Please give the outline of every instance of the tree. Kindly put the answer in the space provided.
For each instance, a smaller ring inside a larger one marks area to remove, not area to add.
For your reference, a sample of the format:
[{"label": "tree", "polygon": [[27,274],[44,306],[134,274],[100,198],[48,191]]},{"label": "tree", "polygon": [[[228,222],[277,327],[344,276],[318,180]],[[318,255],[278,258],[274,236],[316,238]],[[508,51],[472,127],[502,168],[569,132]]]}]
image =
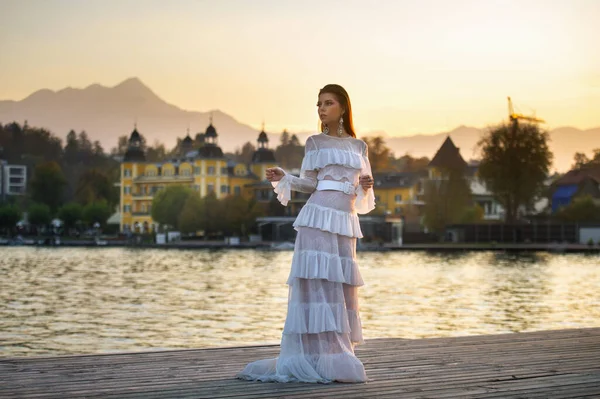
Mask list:
[{"label": "tree", "polygon": [[253,155],[256,150],[255,146],[250,142],[248,141],[242,146],[241,150],[236,150],[235,155],[235,159],[239,162],[246,164],[249,164],[252,160]]},{"label": "tree", "polygon": [[55,212],[62,203],[64,189],[66,185],[66,180],[60,167],[55,161],[38,164],[35,168],[32,179],[30,183],[31,199],[35,202],[42,203],[48,205],[51,211]]},{"label": "tree", "polygon": [[204,230],[205,234],[205,239],[211,234],[219,232],[223,226],[223,215],[225,214],[221,205],[214,192],[211,192],[202,199],[202,205],[200,215],[200,230]]},{"label": "tree", "polygon": [[574,163],[571,167],[571,169],[580,169],[588,164],[590,161],[584,153],[582,153],[576,152],[574,156]]},{"label": "tree", "polygon": [[12,230],[21,219],[21,212],[17,206],[13,205],[5,205],[0,207],[0,228],[6,231],[9,235]]},{"label": "tree", "polygon": [[493,128],[479,141],[478,145],[481,149],[482,157],[478,172],[480,177],[487,187],[494,195],[497,201],[501,203],[506,212],[506,223],[513,223],[518,217],[518,211],[520,207],[530,208],[536,197],[542,192],[544,181],[547,177],[553,156],[548,147],[549,136],[547,131],[543,131],[536,124],[519,124],[515,123],[509,125],[503,124]]},{"label": "tree", "polygon": [[114,156],[115,155],[120,155],[120,156],[124,155],[128,148],[129,143],[129,139],[127,135],[123,135],[118,138],[117,146],[112,148],[110,153]]},{"label": "tree", "polygon": [[58,217],[63,223],[65,228],[69,229],[75,226],[77,222],[83,219],[83,209],[81,205],[77,203],[70,203],[61,207],[58,212]]},{"label": "tree", "polygon": [[275,150],[275,158],[279,161],[281,166],[285,169],[291,169],[300,167],[304,156],[304,146],[301,145],[297,137],[298,136],[293,135],[290,139],[286,139],[285,142],[288,144],[283,144],[283,140],[284,136],[287,132],[282,135],[282,144],[278,146]]},{"label": "tree", "polygon": [[28,212],[28,222],[32,225],[38,227],[44,226],[49,224],[52,219],[51,215],[51,211],[48,205],[41,203],[36,203],[38,204],[33,204],[29,207]]},{"label": "tree", "polygon": [[286,146],[288,145],[290,140],[290,136],[286,129],[284,131],[281,136],[280,139],[281,146]]},{"label": "tree", "polygon": [[156,162],[164,160],[166,158],[167,152],[165,146],[157,140],[155,140],[154,144],[146,149],[146,157],[147,161],[152,162]]},{"label": "tree", "polygon": [[70,130],[66,138],[66,144],[64,148],[64,160],[67,164],[72,165],[78,164],[79,156],[79,145],[76,132],[74,130]]},{"label": "tree", "polygon": [[99,223],[102,227],[106,226],[106,223],[111,214],[111,210],[108,204],[104,199],[99,201],[87,204],[83,209],[82,214],[83,220],[87,223],[92,226],[96,223]]},{"label": "tree", "polygon": [[257,217],[264,215],[264,211],[255,199],[248,200],[241,196],[229,196],[220,201],[222,209],[226,210],[223,215],[223,229],[226,234],[231,235],[246,235],[250,230],[254,230],[253,228],[256,223],[255,221]]},{"label": "tree", "polygon": [[363,142],[364,140],[368,147],[368,156],[371,167],[373,173],[384,172],[390,170],[390,157],[392,154],[390,148],[385,145],[384,137],[380,136],[374,137],[363,137]]},{"label": "tree", "polygon": [[293,146],[301,146],[300,142],[298,138],[295,134],[293,134],[290,139],[289,144]]},{"label": "tree", "polygon": [[177,230],[179,229],[180,214],[187,200],[190,195],[196,195],[194,191],[188,187],[179,185],[168,186],[165,190],[161,191],[153,198],[151,214],[154,221],[164,225],[168,225]]},{"label": "tree", "polygon": [[95,169],[88,169],[80,175],[75,191],[75,200],[83,205],[102,200],[106,201],[109,206],[116,204],[119,195],[108,176],[102,171]]},{"label": "tree", "polygon": [[572,202],[568,205],[559,209],[555,216],[560,221],[566,223],[591,222],[600,222],[600,205],[596,204],[591,196],[587,195],[574,198]]},{"label": "tree", "polygon": [[104,157],[105,155],[104,150],[101,144],[97,139],[93,144],[93,153],[95,157]]},{"label": "tree", "polygon": [[424,211],[424,224],[430,231],[442,234],[446,226],[462,221],[472,201],[471,196],[470,188],[464,176],[464,169],[449,169],[443,170],[441,179],[430,180],[426,182],[424,197],[425,202]]},{"label": "tree", "polygon": [[426,170],[428,165],[430,161],[428,157],[414,158],[410,154],[406,154],[398,159],[394,158],[390,160],[390,164],[399,172],[412,173],[418,172]]},{"label": "tree", "polygon": [[594,149],[592,159],[590,159],[583,153],[577,152],[574,156],[574,163],[571,167],[571,169],[579,169],[590,166],[600,165],[600,149]]},{"label": "tree", "polygon": [[182,209],[179,216],[179,228],[182,233],[187,234],[194,233],[202,228],[202,220],[203,204],[199,195],[196,192],[189,194]]},{"label": "tree", "polygon": [[467,224],[477,223],[482,221],[484,217],[484,210],[479,204],[474,204],[473,206],[465,208],[459,222]]}]

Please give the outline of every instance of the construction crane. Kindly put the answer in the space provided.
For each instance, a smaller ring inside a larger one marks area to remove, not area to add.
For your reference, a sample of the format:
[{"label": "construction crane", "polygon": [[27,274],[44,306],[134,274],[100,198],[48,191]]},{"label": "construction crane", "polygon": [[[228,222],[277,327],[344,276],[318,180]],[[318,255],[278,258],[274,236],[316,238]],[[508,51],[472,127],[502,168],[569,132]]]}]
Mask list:
[{"label": "construction crane", "polygon": [[518,120],[523,120],[534,123],[544,123],[546,122],[542,119],[538,118],[534,116],[526,116],[522,114],[515,113],[511,99],[510,95],[508,98],[508,104],[509,118],[511,122],[515,125],[519,124],[518,123]]}]

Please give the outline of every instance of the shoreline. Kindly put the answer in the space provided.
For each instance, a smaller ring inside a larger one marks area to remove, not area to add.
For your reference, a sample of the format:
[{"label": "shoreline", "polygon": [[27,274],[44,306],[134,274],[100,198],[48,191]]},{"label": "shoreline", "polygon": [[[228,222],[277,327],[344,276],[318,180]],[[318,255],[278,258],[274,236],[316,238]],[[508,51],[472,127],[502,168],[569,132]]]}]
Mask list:
[{"label": "shoreline", "polygon": [[[600,254],[600,246],[591,246],[583,244],[537,243],[520,244],[460,243],[430,243],[397,245],[387,244],[382,245],[361,243],[357,247],[357,252],[419,251],[432,252],[453,252],[476,251],[509,252],[535,252]],[[200,250],[207,249],[213,250],[238,249],[250,249],[272,251],[293,251],[293,242],[243,242],[236,244],[230,244],[219,241],[184,241],[166,244],[135,244],[122,240],[101,240],[97,242],[93,240],[73,240],[61,241],[58,245],[36,243],[34,239],[21,243],[0,242],[0,246],[5,247],[73,248],[120,248],[143,249],[196,249]]]}]

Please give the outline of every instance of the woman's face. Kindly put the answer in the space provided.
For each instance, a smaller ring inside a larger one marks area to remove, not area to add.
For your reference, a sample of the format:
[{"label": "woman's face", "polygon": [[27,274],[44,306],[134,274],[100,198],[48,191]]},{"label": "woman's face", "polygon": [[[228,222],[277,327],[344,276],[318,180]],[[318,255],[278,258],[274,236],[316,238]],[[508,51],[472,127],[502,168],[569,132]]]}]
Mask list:
[{"label": "woman's face", "polygon": [[343,112],[341,105],[334,94],[328,93],[322,93],[319,97],[317,105],[319,117],[322,123],[326,125],[330,125],[333,123],[338,123],[341,116]]}]

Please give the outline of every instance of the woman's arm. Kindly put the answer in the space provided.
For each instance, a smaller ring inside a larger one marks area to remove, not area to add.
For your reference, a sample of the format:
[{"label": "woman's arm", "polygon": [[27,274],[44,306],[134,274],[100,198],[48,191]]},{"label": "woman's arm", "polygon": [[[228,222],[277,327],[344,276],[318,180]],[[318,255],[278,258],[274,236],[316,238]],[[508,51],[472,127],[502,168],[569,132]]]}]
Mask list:
[{"label": "woman's arm", "polygon": [[[317,184],[317,171],[302,171],[301,176],[297,177],[285,172],[282,168],[271,168],[267,170],[267,179],[272,183],[275,192],[278,196],[278,200],[285,206],[291,198],[291,190],[307,193],[311,193],[315,191]],[[269,170],[275,177],[269,180]]]},{"label": "woman's arm", "polygon": [[[307,193],[311,193],[316,190],[317,182],[317,171],[312,169],[302,169],[299,177],[297,177],[285,172],[282,168],[277,167],[267,169],[266,174],[267,179],[271,182],[277,195],[278,200],[285,206],[291,197],[291,190]],[[310,136],[305,145],[305,159],[307,153],[316,150],[316,145],[313,139]],[[302,165],[305,166],[304,159]]]},{"label": "woman's arm", "polygon": [[[375,199],[373,187],[373,180],[371,168],[368,156],[368,148],[365,142],[362,156],[363,158],[363,166],[361,172],[361,176],[359,180],[360,184],[357,186],[356,193],[357,195],[355,203],[355,209],[358,214],[365,214],[375,209]],[[368,187],[366,190],[363,188]]]}]

